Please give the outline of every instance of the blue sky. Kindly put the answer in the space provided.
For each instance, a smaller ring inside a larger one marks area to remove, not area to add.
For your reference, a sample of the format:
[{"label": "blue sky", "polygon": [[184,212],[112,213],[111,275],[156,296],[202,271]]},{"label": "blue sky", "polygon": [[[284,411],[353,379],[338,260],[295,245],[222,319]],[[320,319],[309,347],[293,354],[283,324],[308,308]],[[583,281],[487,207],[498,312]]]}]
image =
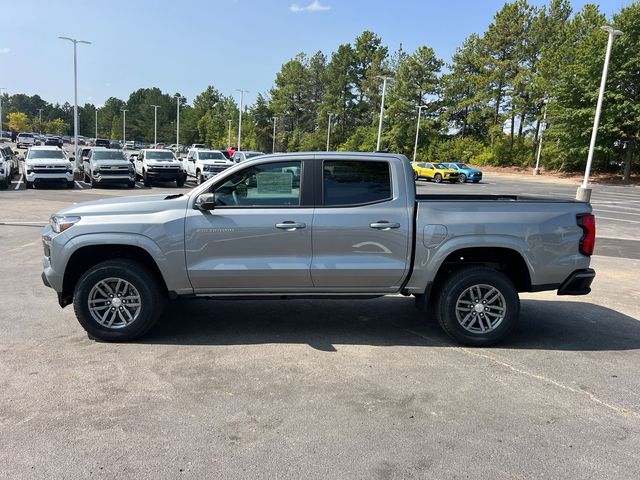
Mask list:
[{"label": "blue sky", "polygon": [[[181,92],[190,101],[210,84],[225,94],[237,96],[236,87],[250,90],[245,98],[251,104],[258,92],[268,92],[281,65],[301,51],[311,54],[319,50],[329,54],[341,44],[351,42],[364,30],[375,31],[392,52],[402,44],[405,50],[411,52],[421,45],[431,46],[446,62],[469,34],[484,31],[504,2],[500,0],[261,0],[185,0],[179,1],[123,0],[22,0],[13,6],[0,31],[0,87],[6,87],[8,93],[38,94],[50,102],[73,102],[72,75],[72,45],[56,38],[66,36],[92,41],[93,45],[79,45],[78,50],[78,102],[102,104],[110,95],[125,99],[136,88],[157,86],[167,93]],[[631,0],[602,0],[599,4],[603,12],[610,16]],[[587,1],[573,0],[574,10],[579,10]],[[18,18],[16,9],[22,12],[33,12],[28,17]],[[531,4],[544,5],[545,1],[529,0]]]}]

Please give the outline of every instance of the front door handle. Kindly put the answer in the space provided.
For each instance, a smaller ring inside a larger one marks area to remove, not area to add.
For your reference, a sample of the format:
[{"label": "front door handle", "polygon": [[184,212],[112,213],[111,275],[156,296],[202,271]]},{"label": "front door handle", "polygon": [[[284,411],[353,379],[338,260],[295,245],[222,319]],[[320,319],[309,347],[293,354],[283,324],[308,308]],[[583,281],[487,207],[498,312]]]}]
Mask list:
[{"label": "front door handle", "polygon": [[306,227],[306,224],[301,222],[288,221],[284,221],[281,223],[276,223],[275,228],[284,230],[289,231],[294,231],[298,229],[302,229]]},{"label": "front door handle", "polygon": [[382,221],[378,221],[370,224],[370,228],[378,229],[379,230],[387,231],[391,229],[396,229],[400,227],[400,224],[395,222]]}]

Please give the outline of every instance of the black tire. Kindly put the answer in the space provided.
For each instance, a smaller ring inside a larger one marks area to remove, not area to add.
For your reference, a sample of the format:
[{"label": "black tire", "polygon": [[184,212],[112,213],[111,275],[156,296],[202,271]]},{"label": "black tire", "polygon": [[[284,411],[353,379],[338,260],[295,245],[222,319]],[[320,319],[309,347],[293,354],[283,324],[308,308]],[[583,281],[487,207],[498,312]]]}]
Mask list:
[{"label": "black tire", "polygon": [[143,183],[145,187],[151,187],[151,181],[147,174],[147,172],[143,170],[142,176],[143,180]]},{"label": "black tire", "polygon": [[75,184],[75,182],[73,181],[67,181],[66,184],[67,189],[73,189]]},{"label": "black tire", "polygon": [[181,177],[181,178],[176,179],[176,184],[178,188],[180,188],[184,186],[185,182],[185,177]]},{"label": "black tire", "polygon": [[[499,342],[509,335],[516,326],[519,316],[520,305],[517,290],[509,278],[502,273],[487,267],[467,267],[454,272],[443,281],[435,300],[435,310],[438,321],[445,332],[452,338],[462,344],[473,346],[487,346]],[[473,299],[467,294],[473,286],[479,286],[482,294],[486,289],[491,296],[490,300],[496,294],[489,289],[494,289],[503,297],[485,306],[475,300],[483,300],[477,298]],[[460,312],[461,319],[457,316],[456,307],[459,301],[471,305],[468,309],[468,314],[473,316],[467,317],[465,311]],[[471,331],[461,324],[469,317],[467,327],[475,330],[489,326],[490,330],[485,332],[479,331]],[[500,315],[496,309],[502,304],[504,314]],[[494,328],[486,319],[496,322]],[[471,299],[468,303],[464,299]],[[490,320],[489,315],[495,317]]]},{"label": "black tire", "polygon": [[415,170],[414,173],[414,180],[417,181],[418,181],[419,177],[418,173]]},{"label": "black tire", "polygon": [[4,180],[0,182],[0,190],[5,190],[8,188],[9,184],[8,177],[4,177],[6,178]]},{"label": "black tire", "polygon": [[479,180],[473,180],[473,183],[478,183],[481,181]]},{"label": "black tire", "polygon": [[[137,262],[129,260],[108,260],[92,267],[82,275],[75,288],[73,302],[75,314],[80,324],[92,338],[104,341],[126,341],[138,338],[148,332],[156,322],[163,310],[165,296],[158,280],[145,266]],[[89,296],[93,287],[101,281],[110,278],[117,278],[122,279],[134,286],[140,297],[140,311],[131,323],[119,328],[111,328],[101,325],[92,315],[89,309]]]},{"label": "black tire", "polygon": [[458,178],[459,183],[465,183],[467,178],[465,174],[461,173]]},{"label": "black tire", "polygon": [[34,187],[34,186],[33,182],[28,182],[30,181],[25,180],[25,188],[28,189],[33,189]]},{"label": "black tire", "polygon": [[89,183],[90,182],[90,178],[87,174],[86,170],[83,170],[83,180],[85,183]]},{"label": "black tire", "polygon": [[90,172],[89,177],[89,183],[92,189],[95,188],[97,188],[98,185],[97,184],[94,180],[92,174],[92,172]]},{"label": "black tire", "polygon": [[442,181],[442,175],[438,173],[436,175],[435,173],[434,179],[435,183],[441,183]]},{"label": "black tire", "polygon": [[7,173],[6,180],[6,184],[8,188],[9,184],[10,186],[12,182],[13,171],[12,173],[11,171]]},{"label": "black tire", "polygon": [[129,183],[128,181],[127,187],[130,189],[135,188],[135,181],[130,181]]},{"label": "black tire", "polygon": [[457,183],[457,180],[455,179],[451,179],[450,182],[452,184]]}]

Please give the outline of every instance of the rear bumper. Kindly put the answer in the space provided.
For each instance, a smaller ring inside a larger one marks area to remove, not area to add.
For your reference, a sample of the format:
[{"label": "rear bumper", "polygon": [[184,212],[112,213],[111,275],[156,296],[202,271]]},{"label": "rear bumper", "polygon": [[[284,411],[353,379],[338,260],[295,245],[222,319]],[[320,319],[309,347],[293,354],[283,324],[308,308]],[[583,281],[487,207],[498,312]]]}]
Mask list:
[{"label": "rear bumper", "polygon": [[560,286],[557,293],[559,295],[585,295],[591,292],[590,286],[595,277],[595,271],[590,268],[577,270],[570,274]]}]

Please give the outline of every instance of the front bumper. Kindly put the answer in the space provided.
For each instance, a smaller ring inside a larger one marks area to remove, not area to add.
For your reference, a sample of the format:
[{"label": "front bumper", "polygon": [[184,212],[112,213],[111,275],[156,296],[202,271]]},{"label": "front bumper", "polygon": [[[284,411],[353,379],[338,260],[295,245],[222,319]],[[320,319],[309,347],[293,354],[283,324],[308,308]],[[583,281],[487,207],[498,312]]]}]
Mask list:
[{"label": "front bumper", "polygon": [[156,180],[175,180],[182,179],[186,178],[186,174],[181,171],[169,171],[169,172],[161,170],[148,170],[146,171],[148,178]]},{"label": "front bumper", "polygon": [[590,286],[595,277],[595,270],[588,268],[586,269],[577,270],[570,274],[560,286],[557,293],[559,295],[585,295],[591,292]]},{"label": "front bumper", "polygon": [[28,182],[39,183],[65,181],[69,182],[74,181],[74,176],[73,172],[67,172],[65,173],[31,173],[26,175],[26,179]]},{"label": "front bumper", "polygon": [[116,174],[102,175],[92,174],[91,177],[95,183],[99,183],[103,184],[110,183],[127,183],[135,181],[135,173],[128,174]]}]

